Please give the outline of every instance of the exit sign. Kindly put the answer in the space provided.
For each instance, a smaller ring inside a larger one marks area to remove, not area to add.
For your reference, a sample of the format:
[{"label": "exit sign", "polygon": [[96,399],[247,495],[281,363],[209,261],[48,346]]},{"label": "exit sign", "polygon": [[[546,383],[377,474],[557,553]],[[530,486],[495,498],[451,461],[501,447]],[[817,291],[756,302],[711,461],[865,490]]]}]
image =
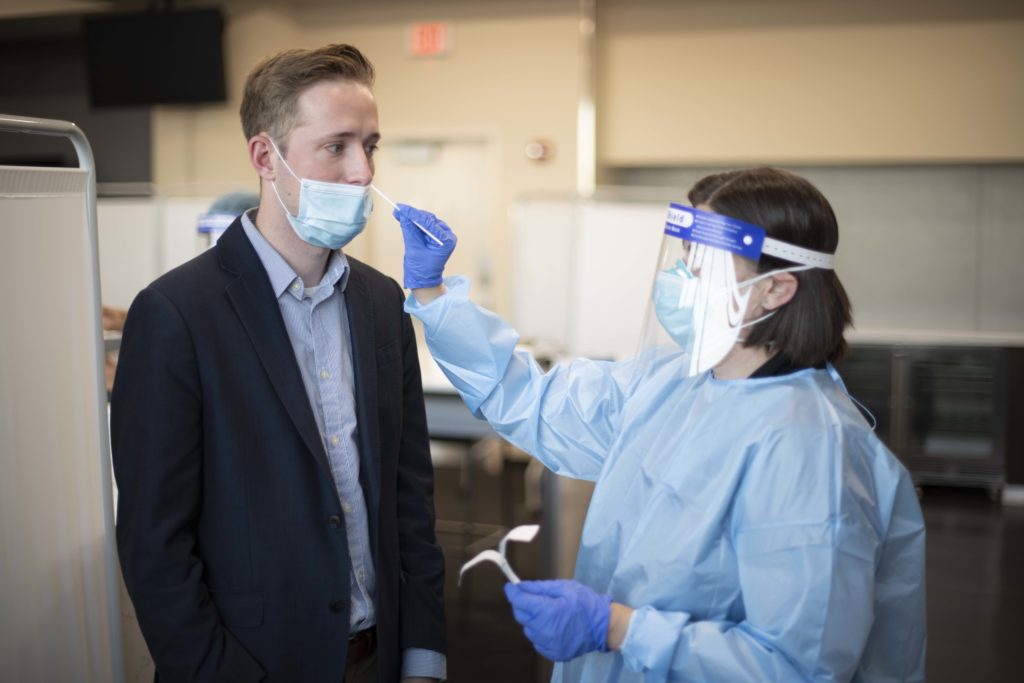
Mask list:
[{"label": "exit sign", "polygon": [[451,51],[451,30],[448,22],[420,22],[410,26],[408,37],[408,53],[415,57],[424,57],[445,55]]}]

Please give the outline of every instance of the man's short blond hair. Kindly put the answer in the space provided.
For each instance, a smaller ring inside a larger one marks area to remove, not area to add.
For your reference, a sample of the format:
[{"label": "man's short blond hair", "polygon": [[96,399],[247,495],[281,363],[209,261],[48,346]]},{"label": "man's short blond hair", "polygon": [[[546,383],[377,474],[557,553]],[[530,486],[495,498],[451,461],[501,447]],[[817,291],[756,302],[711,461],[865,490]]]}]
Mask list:
[{"label": "man's short blond hair", "polygon": [[315,49],[294,49],[285,51],[265,59],[254,67],[246,78],[240,112],[243,131],[247,140],[260,133],[267,133],[285,154],[288,135],[296,124],[298,99],[306,89],[320,82],[338,79],[356,82],[371,88],[374,80],[374,68],[367,58],[355,47],[345,44],[331,44]]}]

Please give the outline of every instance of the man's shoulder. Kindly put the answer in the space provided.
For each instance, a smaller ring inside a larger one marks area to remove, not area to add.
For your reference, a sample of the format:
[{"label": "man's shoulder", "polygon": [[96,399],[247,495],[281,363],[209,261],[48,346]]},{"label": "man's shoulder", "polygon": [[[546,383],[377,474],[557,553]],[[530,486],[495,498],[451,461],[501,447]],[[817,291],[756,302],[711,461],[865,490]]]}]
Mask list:
[{"label": "man's shoulder", "polygon": [[165,294],[179,294],[200,293],[208,296],[211,287],[225,285],[252,268],[252,264],[259,264],[258,256],[246,236],[239,216],[226,230],[215,245],[157,278],[148,286]]},{"label": "man's shoulder", "polygon": [[351,270],[351,277],[360,278],[370,289],[381,289],[390,293],[395,291],[402,297],[402,289],[394,279],[371,266],[351,256],[346,255],[346,259]]},{"label": "man's shoulder", "polygon": [[157,290],[172,299],[186,299],[193,294],[208,293],[210,288],[221,276],[222,270],[219,265],[213,249],[209,249],[163,274],[150,283],[149,288]]},{"label": "man's shoulder", "polygon": [[192,310],[198,307],[205,308],[207,302],[213,299],[214,292],[226,285],[225,277],[226,273],[221,269],[213,249],[208,250],[167,271],[140,292],[136,300],[144,299],[144,295],[157,293],[159,297],[168,300],[180,311]]}]

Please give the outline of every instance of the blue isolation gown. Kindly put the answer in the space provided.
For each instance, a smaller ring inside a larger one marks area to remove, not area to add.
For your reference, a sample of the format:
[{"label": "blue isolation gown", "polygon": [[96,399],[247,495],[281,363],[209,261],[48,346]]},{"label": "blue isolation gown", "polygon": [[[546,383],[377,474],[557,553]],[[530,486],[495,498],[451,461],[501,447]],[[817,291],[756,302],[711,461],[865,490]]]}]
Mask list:
[{"label": "blue isolation gown", "polygon": [[405,308],[422,321],[431,353],[474,412],[486,418],[496,431],[559,474],[596,482],[581,539],[575,579],[635,609],[621,652],[590,653],[555,667],[553,681],[592,683],[608,681],[838,681],[889,682],[924,681],[925,648],[924,525],[914,489],[906,471],[877,438],[829,371],[811,369],[764,379],[716,380],[709,373],[684,379],[677,363],[646,364],[579,360],[544,373],[528,354],[514,350],[519,336],[500,319],[469,302],[467,280],[457,277],[446,280],[449,292],[424,307],[410,297]]}]

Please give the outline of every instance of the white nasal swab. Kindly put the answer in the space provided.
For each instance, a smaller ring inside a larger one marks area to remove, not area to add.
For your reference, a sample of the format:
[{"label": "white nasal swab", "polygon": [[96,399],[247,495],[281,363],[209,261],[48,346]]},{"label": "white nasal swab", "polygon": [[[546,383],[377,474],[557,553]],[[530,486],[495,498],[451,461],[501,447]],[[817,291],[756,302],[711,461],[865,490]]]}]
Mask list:
[{"label": "white nasal swab", "polygon": [[518,584],[520,580],[508,563],[506,556],[506,545],[508,541],[523,542],[531,542],[539,530],[539,525],[522,525],[512,529],[500,540],[498,552],[492,549],[484,550],[463,565],[460,570],[458,584],[461,585],[462,576],[467,570],[480,563],[486,561],[493,562],[502,570],[511,583]]},{"label": "white nasal swab", "polygon": [[[421,225],[412,219],[408,219],[426,235],[429,237],[440,246],[443,246],[443,242],[438,238],[427,230]],[[386,195],[374,185],[370,183],[370,188],[376,192],[388,203],[396,209],[399,207]]]}]

